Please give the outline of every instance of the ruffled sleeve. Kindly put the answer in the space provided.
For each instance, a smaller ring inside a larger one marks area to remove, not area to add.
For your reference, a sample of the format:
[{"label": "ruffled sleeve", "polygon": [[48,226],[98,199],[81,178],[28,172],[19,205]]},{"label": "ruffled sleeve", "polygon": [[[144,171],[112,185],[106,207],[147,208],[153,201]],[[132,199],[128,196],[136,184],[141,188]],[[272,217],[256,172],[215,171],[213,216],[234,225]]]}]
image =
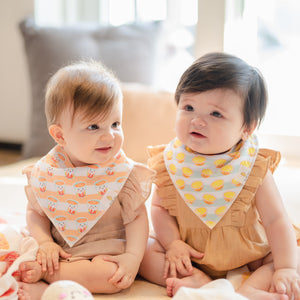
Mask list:
[{"label": "ruffled sleeve", "polygon": [[34,165],[31,165],[24,167],[22,171],[22,174],[24,174],[27,176],[28,184],[29,185],[25,186],[25,191],[27,198],[28,202],[32,209],[34,209],[36,212],[42,216],[46,216],[39,204],[33,192],[33,190],[30,183],[32,168],[33,170]]},{"label": "ruffled sleeve", "polygon": [[260,155],[268,161],[268,166],[269,170],[273,173],[276,169],[278,166],[281,159],[281,155],[280,152],[268,149],[263,149],[263,148],[259,150],[259,155]]},{"label": "ruffled sleeve", "polygon": [[[231,208],[231,213],[229,218],[224,217],[223,223],[229,225],[240,226],[243,224],[251,224],[255,221],[256,209],[254,209],[255,203],[255,196],[258,189],[261,186],[268,171],[274,172],[280,161],[280,153],[276,151],[267,149],[260,149],[258,154],[254,165],[243,188],[240,193],[238,198],[233,204]],[[251,206],[253,209],[249,210]]]},{"label": "ruffled sleeve", "polygon": [[158,196],[160,197],[162,206],[169,211],[170,215],[177,216],[177,203],[176,199],[177,193],[176,189],[173,184],[165,165],[163,153],[166,145],[159,145],[161,146],[148,147],[148,151],[150,158],[147,165],[157,173],[154,183],[156,183]]},{"label": "ruffled sleeve", "polygon": [[151,190],[152,182],[155,175],[155,172],[149,169],[145,166],[141,164],[136,164],[130,174],[123,188],[120,197],[121,213],[124,225],[128,224],[136,218],[138,214],[137,210],[148,198],[150,194]]},{"label": "ruffled sleeve", "polygon": [[255,163],[246,183],[244,189],[242,190],[246,192],[247,191],[252,193],[250,194],[255,194],[258,188],[263,182],[268,170],[269,170],[273,173],[277,167],[280,161],[281,157],[280,153],[277,151],[272,150],[268,149],[260,149],[256,159]]}]

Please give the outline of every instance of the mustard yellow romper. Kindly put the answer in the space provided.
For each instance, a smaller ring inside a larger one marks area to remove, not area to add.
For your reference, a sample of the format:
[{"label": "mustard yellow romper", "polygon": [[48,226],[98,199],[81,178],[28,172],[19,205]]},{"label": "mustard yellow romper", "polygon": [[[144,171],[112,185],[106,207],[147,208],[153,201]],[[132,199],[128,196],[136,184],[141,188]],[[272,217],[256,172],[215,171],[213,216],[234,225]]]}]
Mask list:
[{"label": "mustard yellow romper", "polygon": [[271,251],[267,240],[266,234],[259,217],[255,203],[255,195],[258,188],[262,183],[269,168],[273,172],[276,168],[281,158],[280,153],[272,150],[264,149],[260,149],[253,167],[244,187],[237,198],[228,211],[212,230],[202,222],[188,207],[174,186],[165,166],[163,153],[165,145],[153,147],[148,149],[150,154],[149,167],[157,172],[157,176],[155,180],[158,195],[161,199],[161,203],[164,208],[168,210],[170,215],[176,217],[180,233],[181,239],[198,251],[205,253],[204,258],[200,259],[193,258],[193,261],[205,272],[213,278],[222,277],[226,275],[227,271],[237,268],[264,257]]}]

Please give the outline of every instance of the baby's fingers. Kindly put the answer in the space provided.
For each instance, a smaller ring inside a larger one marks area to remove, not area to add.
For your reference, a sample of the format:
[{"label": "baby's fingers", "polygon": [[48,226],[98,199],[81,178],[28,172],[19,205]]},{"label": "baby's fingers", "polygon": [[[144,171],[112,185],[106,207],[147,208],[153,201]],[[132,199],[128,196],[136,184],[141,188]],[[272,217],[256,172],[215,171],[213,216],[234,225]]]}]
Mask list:
[{"label": "baby's fingers", "polygon": [[166,260],[164,266],[163,278],[165,278],[165,280],[168,276],[169,272],[170,264],[168,260]]},{"label": "baby's fingers", "polygon": [[49,275],[53,275],[54,271],[53,261],[52,256],[49,256],[48,254],[47,259],[47,267],[48,273]]},{"label": "baby's fingers", "polygon": [[182,259],[184,260],[182,261],[184,265],[186,270],[191,274],[193,272],[193,268],[190,258],[184,258],[186,259]]},{"label": "baby's fingers", "polygon": [[66,259],[72,256],[72,255],[66,252],[62,249],[60,249],[59,254],[62,258]]},{"label": "baby's fingers", "polygon": [[57,253],[53,253],[52,256],[52,265],[54,269],[54,270],[58,270],[59,268],[59,254]]},{"label": "baby's fingers", "polygon": [[170,265],[169,269],[170,277],[172,278],[176,278],[177,276],[177,268],[175,263],[173,262],[171,262]]},{"label": "baby's fingers", "polygon": [[115,284],[121,280],[124,275],[124,272],[121,271],[119,267],[112,277],[108,280],[109,282],[110,283],[115,285]]},{"label": "baby's fingers", "polygon": [[276,281],[275,288],[276,292],[280,294],[285,294],[287,293],[287,289],[285,285],[282,281],[278,281],[277,283]]},{"label": "baby's fingers", "polygon": [[192,257],[199,258],[203,258],[204,254],[204,253],[198,251],[192,248],[190,250],[190,256]]},{"label": "baby's fingers", "polygon": [[291,287],[292,292],[294,296],[294,299],[297,300],[295,299],[300,299],[300,280],[298,279],[296,279],[296,280],[292,282]]},{"label": "baby's fingers", "polygon": [[191,275],[193,270],[191,265],[190,264],[191,269],[188,269],[185,265],[184,260],[180,260],[176,262],[176,269],[177,273],[178,273],[183,276],[187,276]]},{"label": "baby's fingers", "polygon": [[44,272],[47,271],[47,257],[45,253],[41,251],[40,251],[37,256],[37,260],[41,266],[42,267],[42,271]]},{"label": "baby's fingers", "polygon": [[114,284],[117,288],[124,289],[128,288],[132,283],[134,279],[133,276],[129,275],[124,275],[122,279],[116,283]]}]

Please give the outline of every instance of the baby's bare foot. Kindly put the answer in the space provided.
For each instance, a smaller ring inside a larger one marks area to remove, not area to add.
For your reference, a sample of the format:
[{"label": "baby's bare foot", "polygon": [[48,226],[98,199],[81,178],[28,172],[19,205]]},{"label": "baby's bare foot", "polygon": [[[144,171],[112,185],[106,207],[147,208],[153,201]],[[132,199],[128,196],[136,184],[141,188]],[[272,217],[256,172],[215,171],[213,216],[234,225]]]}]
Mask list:
[{"label": "baby's bare foot", "polygon": [[207,275],[200,271],[194,269],[194,273],[190,276],[188,276],[181,278],[168,278],[166,281],[167,291],[167,296],[172,297],[176,294],[180,287],[184,287],[199,288],[205,284],[209,283],[211,280]]},{"label": "baby's bare foot", "polygon": [[30,283],[18,282],[19,287],[18,292],[18,300],[40,300],[42,296],[42,295],[48,286],[44,281],[39,281],[35,283]]},{"label": "baby's bare foot", "polygon": [[43,274],[41,266],[37,261],[32,261],[28,262],[22,262],[19,267],[20,276],[20,280],[27,283],[34,283],[40,280],[41,279]]}]

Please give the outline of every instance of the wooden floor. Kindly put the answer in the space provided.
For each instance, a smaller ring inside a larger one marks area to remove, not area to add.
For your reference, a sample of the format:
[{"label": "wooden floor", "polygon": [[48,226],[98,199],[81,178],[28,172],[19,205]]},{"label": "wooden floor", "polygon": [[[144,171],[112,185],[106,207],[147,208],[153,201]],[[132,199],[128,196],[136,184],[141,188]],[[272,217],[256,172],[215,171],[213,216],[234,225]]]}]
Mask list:
[{"label": "wooden floor", "polygon": [[6,149],[0,148],[0,166],[6,165],[17,162],[18,161],[21,159],[21,150],[19,150],[13,149],[15,150],[10,149]]}]

